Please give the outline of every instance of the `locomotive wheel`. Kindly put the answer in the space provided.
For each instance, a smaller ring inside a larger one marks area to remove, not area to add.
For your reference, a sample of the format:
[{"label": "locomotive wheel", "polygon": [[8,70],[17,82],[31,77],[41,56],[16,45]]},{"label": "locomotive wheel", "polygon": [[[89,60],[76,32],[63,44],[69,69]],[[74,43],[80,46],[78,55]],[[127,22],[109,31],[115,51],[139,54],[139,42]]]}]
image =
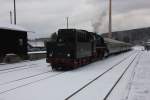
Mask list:
[{"label": "locomotive wheel", "polygon": [[55,67],[55,71],[56,70],[60,71],[64,69],[60,66],[59,65],[55,65],[54,69]]},{"label": "locomotive wheel", "polygon": [[53,69],[54,71],[57,70],[57,65],[53,64],[51,64],[52,71]]},{"label": "locomotive wheel", "polygon": [[52,66],[52,70],[55,71],[57,69],[53,67]]},{"label": "locomotive wheel", "polygon": [[59,71],[64,71],[71,70],[71,68],[65,67],[62,66],[64,65],[58,65],[54,64],[54,66],[52,63],[51,67],[52,65],[52,70],[56,71],[54,70]]},{"label": "locomotive wheel", "polygon": [[64,69],[61,67],[56,67],[56,69],[59,71]]}]

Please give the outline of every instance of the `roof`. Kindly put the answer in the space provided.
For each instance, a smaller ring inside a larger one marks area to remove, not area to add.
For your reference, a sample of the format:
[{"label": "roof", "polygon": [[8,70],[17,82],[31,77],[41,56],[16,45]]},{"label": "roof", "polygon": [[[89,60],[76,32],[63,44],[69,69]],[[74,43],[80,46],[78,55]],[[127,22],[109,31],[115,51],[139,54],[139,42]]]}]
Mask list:
[{"label": "roof", "polygon": [[131,44],[123,42],[124,41],[120,41],[108,38],[104,38],[105,41],[108,42],[112,43],[121,44],[131,45]]},{"label": "roof", "polygon": [[150,42],[146,42],[146,44],[150,44]]},{"label": "roof", "polygon": [[16,31],[26,31],[24,32],[30,31],[20,26],[12,24],[0,24],[0,29],[15,30]]},{"label": "roof", "polygon": [[108,42],[119,43],[123,43],[123,42],[112,39],[108,38],[104,38],[104,40]]}]

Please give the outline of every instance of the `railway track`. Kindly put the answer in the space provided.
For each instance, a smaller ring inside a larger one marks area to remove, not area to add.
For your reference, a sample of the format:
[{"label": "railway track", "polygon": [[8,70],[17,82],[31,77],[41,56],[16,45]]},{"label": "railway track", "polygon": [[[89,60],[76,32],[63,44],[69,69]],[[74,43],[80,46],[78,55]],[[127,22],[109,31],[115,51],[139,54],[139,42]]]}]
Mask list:
[{"label": "railway track", "polygon": [[[4,63],[0,63],[0,71],[10,70],[9,69],[11,70],[12,69],[14,69],[21,68],[26,66],[37,65],[37,61],[38,62],[43,60],[32,61],[26,60],[26,61],[15,63],[10,64]],[[11,68],[4,68],[6,67],[10,66],[9,67]]]},{"label": "railway track", "polygon": [[[98,79],[102,77],[107,73],[111,71],[113,69],[117,67],[117,65],[121,64],[123,62],[130,57],[134,55],[131,55],[127,57],[122,60],[116,64],[114,65],[110,68],[98,76],[94,78],[94,79],[90,81],[86,84],[71,94],[67,97],[66,96],[65,100],[69,100],[83,90],[94,82],[98,80]],[[139,54],[140,53],[137,53],[134,58],[133,60],[132,58],[132,60],[128,66],[124,71],[122,74],[113,86],[109,91],[106,96],[105,96],[103,100],[107,100],[107,98],[111,93],[112,91],[119,82],[125,73],[129,68],[130,66],[134,61]]]},{"label": "railway track", "polygon": [[[1,69],[0,72],[7,71],[15,69],[16,69],[20,70],[17,68],[21,68],[25,69],[30,68],[34,68],[30,66],[32,66],[36,67],[33,65],[38,65],[36,64],[29,64],[31,65],[26,65],[20,66],[9,68]],[[29,66],[31,67],[26,67]]]},{"label": "railway track", "polygon": [[[141,57],[143,53],[144,52],[142,52],[139,57],[136,63],[136,65],[135,65],[131,74],[131,77],[129,82],[132,82],[135,76],[135,71],[139,63]],[[131,91],[131,85],[129,85],[129,89],[125,97],[125,100],[128,100],[129,95]]]},{"label": "railway track", "polygon": [[[30,62],[30,60],[27,60],[23,61],[15,63],[0,63],[0,65],[7,65],[15,64],[26,63]],[[0,66],[0,67],[1,67],[2,66]]]},{"label": "railway track", "polygon": [[37,74],[25,77],[14,80],[6,82],[0,84],[0,86],[12,83],[18,81],[24,80],[30,78],[38,76],[49,73],[49,72],[53,72],[51,71],[47,71],[45,72],[44,72]]},{"label": "railway track", "polygon": [[0,65],[6,65],[6,63],[0,63]]},{"label": "railway track", "polygon": [[[12,84],[13,83],[14,84],[19,82],[20,83],[22,84],[18,84],[20,85],[14,87],[8,88],[1,89],[1,88],[0,89],[0,94],[4,94],[17,89],[23,87],[36,83],[47,79],[55,77],[59,75],[63,75],[62,74],[67,72],[61,72],[55,73],[51,75],[46,76],[45,74],[44,77],[41,78],[40,76],[44,74],[45,73],[46,74],[46,72],[42,73],[38,75],[34,75],[26,77],[11,81],[1,84],[0,87],[6,87]],[[100,77],[103,75],[100,75],[94,79],[87,84],[83,87],[77,91],[76,92],[76,93],[72,94],[72,96],[71,95],[66,98],[66,100],[70,99],[72,97],[78,93],[79,92],[81,91],[89,85],[95,81]],[[119,64],[125,60],[129,58],[128,57],[132,56],[131,55],[124,58],[124,59],[120,61],[116,64],[110,68],[110,69],[103,73],[104,74],[108,72]],[[25,83],[23,83],[21,82],[28,80],[26,79],[35,78],[33,77],[37,77],[38,79],[30,81],[29,83],[29,81]],[[50,71],[48,72],[47,73],[48,73],[52,72]],[[40,78],[38,78],[39,76]]]},{"label": "railway track", "polygon": [[[26,62],[21,62],[26,65],[17,65],[17,66],[15,66],[17,64],[11,65],[10,63],[9,65],[7,64],[7,66],[4,65],[4,66],[0,66],[0,74],[10,73],[9,72],[15,72],[15,71],[26,70],[26,69],[31,69],[31,68],[38,68],[38,67],[43,67],[43,66],[38,66],[37,61],[36,62],[33,62],[31,64],[28,64],[29,63],[29,61],[26,61]],[[8,67],[10,65],[10,67],[9,68],[5,68],[5,67]],[[18,64],[21,64],[21,63],[18,63]],[[13,66],[14,66],[14,67]]]},{"label": "railway track", "polygon": [[[11,68],[4,68],[4,69],[0,69],[0,74],[10,73],[9,72],[21,71],[20,70],[30,69],[30,68],[37,68],[37,67],[41,67],[41,66],[35,66],[39,64],[33,63],[33,64],[30,64],[28,65],[28,64],[25,65],[22,65],[22,66],[18,66],[17,67],[15,66],[15,67],[11,67]],[[22,63],[28,63],[29,61],[26,61]],[[0,68],[2,68],[2,66],[0,66]],[[4,64],[4,65],[7,65],[7,64]],[[5,66],[3,66],[3,67],[5,67]],[[3,64],[2,64],[3,65]],[[29,67],[28,67],[29,66]]]},{"label": "railway track", "polygon": [[[11,68],[0,70],[0,75],[3,74],[9,73],[12,72],[24,70],[33,68],[44,67],[42,66],[35,66],[39,64],[30,64],[32,65],[29,65],[25,66],[27,65],[22,66],[14,67],[16,68]],[[29,67],[28,68],[28,66],[29,66]]]},{"label": "railway track", "polygon": [[[40,78],[40,79],[29,82],[28,82],[24,84],[19,85],[15,87],[9,89],[3,90],[0,89],[0,94],[3,94],[8,92],[22,87],[27,86],[34,83],[39,82],[43,80],[44,80],[55,77],[64,73],[66,72],[60,72],[50,75],[47,76],[43,78]],[[4,83],[0,84],[0,87],[4,85],[8,85],[12,83],[21,81],[31,78],[43,75],[44,74],[46,74],[53,71],[48,71],[46,72],[45,72],[34,75],[22,78],[15,80]]]},{"label": "railway track", "polygon": [[[136,55],[132,61],[131,61],[127,67],[123,72],[121,75],[113,85],[112,87],[104,98],[103,100],[107,100],[110,95],[114,89],[120,81],[130,67],[133,62],[134,62],[138,55]],[[137,62],[136,61],[136,63],[137,63]]]}]

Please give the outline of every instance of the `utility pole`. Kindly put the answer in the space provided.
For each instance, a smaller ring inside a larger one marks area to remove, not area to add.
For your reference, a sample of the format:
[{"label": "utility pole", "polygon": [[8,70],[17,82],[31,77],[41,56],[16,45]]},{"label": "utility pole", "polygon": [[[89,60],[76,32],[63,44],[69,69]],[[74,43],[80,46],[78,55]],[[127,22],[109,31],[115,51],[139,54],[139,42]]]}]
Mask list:
[{"label": "utility pole", "polygon": [[14,0],[14,23],[16,26],[16,0]]},{"label": "utility pole", "polygon": [[67,22],[67,30],[69,27],[69,17],[66,18]]},{"label": "utility pole", "polygon": [[108,37],[111,38],[112,38],[112,0],[109,0],[109,32]]},{"label": "utility pole", "polygon": [[10,24],[12,24],[12,11],[10,11]]}]

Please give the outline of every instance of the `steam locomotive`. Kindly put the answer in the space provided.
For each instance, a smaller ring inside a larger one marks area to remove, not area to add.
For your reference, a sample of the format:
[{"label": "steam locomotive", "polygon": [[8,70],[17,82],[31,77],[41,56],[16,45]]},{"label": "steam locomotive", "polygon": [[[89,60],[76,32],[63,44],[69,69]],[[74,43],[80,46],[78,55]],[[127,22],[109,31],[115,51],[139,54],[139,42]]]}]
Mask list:
[{"label": "steam locomotive", "polygon": [[46,59],[47,63],[50,63],[53,70],[70,70],[90,63],[103,58],[103,57],[108,56],[108,55],[113,53],[117,53],[130,50],[131,46],[131,45],[126,43],[102,37],[96,33],[85,31],[87,30],[71,29],[59,29],[57,33],[53,34],[53,35],[50,41],[47,41],[45,44],[47,51],[47,55]]}]

